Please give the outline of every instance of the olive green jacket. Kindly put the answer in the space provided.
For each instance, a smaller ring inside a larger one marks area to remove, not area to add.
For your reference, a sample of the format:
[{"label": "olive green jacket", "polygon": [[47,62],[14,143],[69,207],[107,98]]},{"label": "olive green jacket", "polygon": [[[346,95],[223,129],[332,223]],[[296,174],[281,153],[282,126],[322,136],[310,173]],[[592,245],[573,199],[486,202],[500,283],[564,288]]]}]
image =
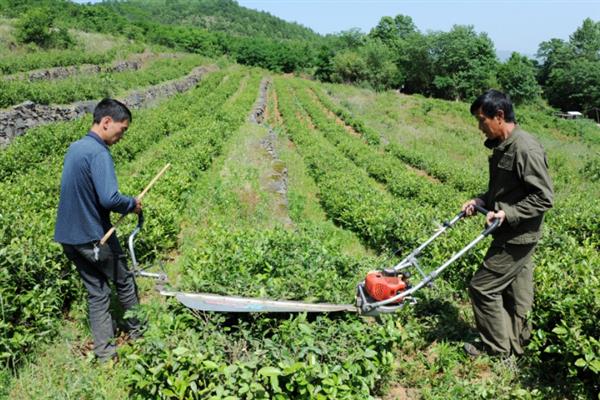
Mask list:
[{"label": "olive green jacket", "polygon": [[486,140],[485,146],[493,149],[493,153],[489,158],[489,182],[487,192],[477,196],[484,201],[486,208],[505,212],[506,218],[500,227],[492,234],[495,242],[517,244],[535,243],[541,238],[544,212],[551,208],[553,204],[553,186],[548,171],[548,165],[545,153],[540,143],[531,135],[523,130],[517,125],[509,137],[502,142]]}]

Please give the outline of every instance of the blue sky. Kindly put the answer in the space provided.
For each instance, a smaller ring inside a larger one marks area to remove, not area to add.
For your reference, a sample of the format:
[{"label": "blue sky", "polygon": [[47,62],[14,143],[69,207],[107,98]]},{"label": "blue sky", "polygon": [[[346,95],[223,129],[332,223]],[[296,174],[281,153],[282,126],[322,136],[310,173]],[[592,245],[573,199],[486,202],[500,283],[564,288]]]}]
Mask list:
[{"label": "blue sky", "polygon": [[473,25],[477,32],[486,32],[495,44],[497,51],[517,51],[527,54],[533,54],[537,51],[539,43],[554,38],[567,39],[587,16],[595,21],[600,21],[600,0],[543,1],[539,0],[498,0],[494,1],[478,0],[356,0],[352,1],[328,0],[238,0],[239,4],[249,8],[266,11],[285,20],[297,22],[323,34],[337,32],[356,27],[367,33],[384,15],[393,16],[400,14],[411,16],[420,32],[450,30],[454,24]]},{"label": "blue sky", "polygon": [[567,39],[583,21],[587,17],[600,22],[600,0],[412,0],[353,0],[349,1],[333,0],[237,0],[244,7],[266,11],[285,20],[297,22],[322,34],[339,32],[355,27],[367,32],[376,25],[381,17],[402,14],[410,16],[421,32],[450,30],[454,24],[473,25],[477,32],[486,32],[493,41],[498,52],[518,51],[524,54],[532,55],[536,53],[540,42],[554,38]]}]

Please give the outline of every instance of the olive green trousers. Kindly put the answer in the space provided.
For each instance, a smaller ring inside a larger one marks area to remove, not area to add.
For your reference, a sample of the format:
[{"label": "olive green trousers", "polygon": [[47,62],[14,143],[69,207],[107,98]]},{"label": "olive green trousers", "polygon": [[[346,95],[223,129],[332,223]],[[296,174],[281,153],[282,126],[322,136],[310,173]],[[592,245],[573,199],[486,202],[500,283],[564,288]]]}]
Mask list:
[{"label": "olive green trousers", "polygon": [[492,354],[505,355],[515,354],[519,355],[524,352],[524,348],[531,335],[531,324],[528,320],[528,314],[532,309],[534,293],[533,286],[533,268],[532,257],[536,244],[492,244],[485,255],[483,264],[475,273],[470,283],[469,290],[474,312],[476,324],[482,340]]}]

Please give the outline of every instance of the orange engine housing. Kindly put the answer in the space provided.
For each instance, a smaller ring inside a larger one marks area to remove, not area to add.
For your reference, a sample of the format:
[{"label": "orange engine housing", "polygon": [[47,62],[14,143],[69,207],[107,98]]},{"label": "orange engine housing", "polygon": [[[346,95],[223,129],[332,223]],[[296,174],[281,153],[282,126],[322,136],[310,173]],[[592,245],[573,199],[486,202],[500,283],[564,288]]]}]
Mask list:
[{"label": "orange engine housing", "polygon": [[[365,286],[368,294],[377,301],[384,301],[407,289],[407,283],[402,278],[402,276],[385,276],[380,272],[374,271],[368,273],[365,280]],[[396,302],[400,302],[403,300],[401,299]]]}]

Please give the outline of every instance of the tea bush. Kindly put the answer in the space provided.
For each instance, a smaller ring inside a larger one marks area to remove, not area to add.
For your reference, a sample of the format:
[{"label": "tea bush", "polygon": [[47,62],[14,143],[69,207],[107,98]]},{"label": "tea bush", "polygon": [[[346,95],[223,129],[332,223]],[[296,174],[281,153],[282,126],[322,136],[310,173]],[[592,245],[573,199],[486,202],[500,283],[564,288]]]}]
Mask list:
[{"label": "tea bush", "polygon": [[155,84],[184,76],[191,71],[193,67],[199,66],[204,59],[196,55],[188,55],[179,58],[155,60],[148,66],[138,71],[129,71],[109,73],[107,72],[94,75],[79,75],[55,81],[40,81],[32,82],[20,80],[6,81],[0,80],[0,108],[8,107],[27,100],[42,104],[64,104],[79,100],[94,99],[105,97],[113,97],[127,90]]}]

